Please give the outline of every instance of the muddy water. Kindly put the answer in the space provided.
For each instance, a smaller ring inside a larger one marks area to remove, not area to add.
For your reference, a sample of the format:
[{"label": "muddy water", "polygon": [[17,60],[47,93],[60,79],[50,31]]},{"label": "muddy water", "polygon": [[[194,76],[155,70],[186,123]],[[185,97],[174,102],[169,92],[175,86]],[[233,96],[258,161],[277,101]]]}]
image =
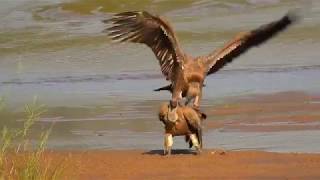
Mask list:
[{"label": "muddy water", "polygon": [[[161,74],[156,59],[148,48],[136,45],[111,43],[102,31],[108,26],[100,22],[113,13],[128,10],[145,9],[166,16],[173,24],[184,49],[195,56],[206,54],[222,45],[238,32],[251,29],[280,17],[290,9],[303,7],[305,16],[301,22],[266,44],[251,50],[218,73],[207,78],[203,105],[208,110],[227,102],[229,97],[247,97],[253,94],[270,94],[289,91],[297,91],[316,95],[320,90],[319,76],[320,72],[319,50],[320,46],[320,2],[316,0],[302,1],[272,0],[178,1],[157,1],[153,0],[137,1],[122,1],[78,0],[72,1],[56,0],[52,1],[18,0],[1,0],[0,11],[0,95],[6,99],[7,109],[1,116],[1,125],[19,126],[24,104],[32,101],[33,96],[37,96],[40,102],[47,106],[48,111],[37,125],[37,130],[49,126],[51,122],[55,123],[50,145],[53,148],[161,148],[161,124],[156,121],[156,114],[159,103],[168,100],[169,93],[156,93],[151,90],[167,84]],[[317,130],[306,131],[306,137],[290,135],[296,131],[271,132],[264,148],[268,150],[301,151],[319,151],[319,147],[306,146],[315,141]],[[254,142],[260,143],[264,132],[250,132],[252,146],[242,140],[238,144],[233,142],[232,138],[244,132],[227,131],[222,133],[213,127],[206,137],[210,139],[210,133],[223,139],[226,148],[260,148]],[[301,138],[302,144],[293,144],[293,146],[274,148],[277,142],[271,140],[284,138],[285,142],[296,136]],[[217,147],[214,142],[208,147]],[[220,116],[208,120],[213,122]]]}]

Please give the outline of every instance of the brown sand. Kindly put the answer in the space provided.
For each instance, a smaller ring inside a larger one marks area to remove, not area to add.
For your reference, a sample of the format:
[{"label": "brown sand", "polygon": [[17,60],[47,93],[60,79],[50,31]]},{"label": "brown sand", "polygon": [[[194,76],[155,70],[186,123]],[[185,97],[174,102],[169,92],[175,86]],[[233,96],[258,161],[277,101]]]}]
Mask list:
[{"label": "brown sand", "polygon": [[46,153],[46,160],[50,159],[60,163],[64,158],[66,167],[64,174],[68,179],[153,179],[157,180],[164,179],[254,179],[320,179],[320,154],[273,153],[253,151],[232,151],[228,152],[211,150],[206,150],[199,156],[193,154],[185,150],[175,150],[171,156],[162,156],[162,150],[147,151],[139,150],[121,150],[119,151],[85,151],[67,152],[50,152]]}]

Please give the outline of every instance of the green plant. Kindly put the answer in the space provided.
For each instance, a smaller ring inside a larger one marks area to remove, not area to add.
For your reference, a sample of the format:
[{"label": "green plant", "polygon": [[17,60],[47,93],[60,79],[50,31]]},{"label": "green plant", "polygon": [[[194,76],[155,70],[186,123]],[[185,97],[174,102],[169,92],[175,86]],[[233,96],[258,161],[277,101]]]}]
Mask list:
[{"label": "green plant", "polygon": [[0,113],[4,108],[5,107],[4,98],[2,97],[0,97]]},{"label": "green plant", "polygon": [[[52,126],[40,134],[39,142],[36,146],[32,146],[28,136],[32,127],[36,121],[40,120],[40,115],[44,113],[45,109],[43,105],[39,105],[35,97],[33,103],[25,106],[26,119],[23,122],[23,127],[20,129],[10,129],[5,126],[3,127],[0,145],[0,180],[5,179],[37,180],[54,179],[58,179],[62,175],[63,165],[59,164],[54,165],[50,162],[44,163],[44,154],[47,145],[48,139],[52,129]],[[0,112],[4,107],[4,105],[1,106],[4,102],[3,99],[0,99],[0,107],[1,107]]]}]

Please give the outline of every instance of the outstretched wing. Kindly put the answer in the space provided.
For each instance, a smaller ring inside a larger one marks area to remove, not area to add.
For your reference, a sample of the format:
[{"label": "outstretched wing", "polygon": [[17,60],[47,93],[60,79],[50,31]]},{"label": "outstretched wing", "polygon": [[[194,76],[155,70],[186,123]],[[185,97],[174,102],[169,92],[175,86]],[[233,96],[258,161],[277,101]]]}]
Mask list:
[{"label": "outstretched wing", "polygon": [[239,33],[234,39],[229,42],[222,48],[208,55],[208,56],[202,59],[208,68],[207,75],[214,73],[231,61],[235,58],[244,53],[252,47],[257,46],[265,42],[269,39],[273,37],[280,32],[284,30],[292,24],[297,21],[298,17],[293,11],[288,13],[280,19],[264,25],[254,30],[247,32],[243,33]]},{"label": "outstretched wing", "polygon": [[125,41],[137,43],[141,43],[145,44],[150,47],[156,56],[159,61],[161,68],[162,73],[166,76],[167,80],[172,79],[174,68],[178,68],[183,63],[182,52],[178,43],[178,41],[172,28],[165,20],[159,17],[151,15],[151,14],[145,11],[134,11],[132,12],[125,12],[114,15],[110,20],[103,21],[107,23],[110,22],[114,25],[106,30],[109,30],[109,35],[113,40],[117,40],[121,42],[125,42]]}]

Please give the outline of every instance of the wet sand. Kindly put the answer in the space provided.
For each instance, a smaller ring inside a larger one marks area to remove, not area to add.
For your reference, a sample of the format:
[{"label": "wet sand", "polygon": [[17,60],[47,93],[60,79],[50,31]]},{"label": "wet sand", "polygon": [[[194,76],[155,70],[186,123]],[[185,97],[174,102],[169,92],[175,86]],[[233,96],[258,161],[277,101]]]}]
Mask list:
[{"label": "wet sand", "polygon": [[252,151],[229,151],[225,152],[220,150],[206,150],[199,156],[192,154],[192,152],[184,150],[177,150],[173,151],[174,154],[169,157],[162,155],[162,150],[153,150],[149,151],[139,150],[125,150],[121,151],[94,151],[50,152],[46,154],[46,160],[50,159],[60,163],[62,159],[65,159],[66,167],[64,174],[66,178],[81,179],[153,179],[157,180],[164,179],[320,179],[320,154],[275,153]]},{"label": "wet sand", "polygon": [[295,91],[289,91],[287,92],[283,92],[268,94],[263,94],[246,96],[242,96],[231,98],[222,104],[206,110],[208,116],[212,121],[207,121],[205,126],[209,129],[214,128],[212,129],[222,128],[226,131],[257,132],[276,132],[293,131],[320,130],[320,125],[319,121],[320,117],[320,96],[317,94],[311,94]]}]

